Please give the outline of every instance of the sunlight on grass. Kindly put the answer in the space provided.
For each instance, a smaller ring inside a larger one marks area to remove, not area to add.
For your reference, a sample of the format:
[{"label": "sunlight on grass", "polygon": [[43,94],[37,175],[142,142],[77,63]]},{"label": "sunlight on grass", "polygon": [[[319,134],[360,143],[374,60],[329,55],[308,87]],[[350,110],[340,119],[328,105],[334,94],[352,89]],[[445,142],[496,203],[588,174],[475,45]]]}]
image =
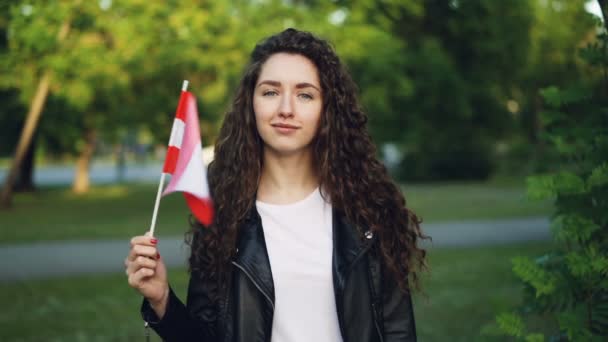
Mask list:
[{"label": "sunlight on grass", "polygon": [[64,197],[68,199],[82,199],[87,200],[106,199],[110,199],[123,198],[131,194],[133,190],[133,186],[123,185],[110,185],[112,186],[97,187],[93,187],[88,193],[80,195],[75,194],[69,190],[64,191]]}]

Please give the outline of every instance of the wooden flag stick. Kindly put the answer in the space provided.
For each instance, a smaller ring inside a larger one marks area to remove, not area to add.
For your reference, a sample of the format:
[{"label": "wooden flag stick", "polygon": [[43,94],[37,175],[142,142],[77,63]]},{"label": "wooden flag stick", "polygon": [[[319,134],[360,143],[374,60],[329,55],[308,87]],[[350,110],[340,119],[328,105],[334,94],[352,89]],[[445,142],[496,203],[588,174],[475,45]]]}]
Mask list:
[{"label": "wooden flag stick", "polygon": [[[158,188],[154,207],[151,224],[149,230],[150,236],[154,236],[155,227],[156,223],[159,206],[165,179],[166,173],[162,171],[161,175]],[[182,87],[182,91],[187,91],[189,81],[185,80],[184,79]],[[171,142],[171,137],[170,140]]]},{"label": "wooden flag stick", "polygon": [[150,234],[150,236],[154,236],[154,233],[157,216],[160,200],[165,179],[166,173],[162,172],[161,176],[156,197],[155,204],[153,212],[151,225],[149,230]]}]

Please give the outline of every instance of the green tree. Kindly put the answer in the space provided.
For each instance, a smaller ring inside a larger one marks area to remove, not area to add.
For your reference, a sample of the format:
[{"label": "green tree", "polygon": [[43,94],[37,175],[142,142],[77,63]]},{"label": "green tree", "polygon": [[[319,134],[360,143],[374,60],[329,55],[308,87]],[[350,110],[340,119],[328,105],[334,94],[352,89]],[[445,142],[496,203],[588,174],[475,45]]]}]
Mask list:
[{"label": "green tree", "polygon": [[[338,1],[347,8],[353,21],[375,26],[387,34],[377,36],[378,44],[372,44],[374,52],[355,65],[356,75],[360,80],[365,104],[371,114],[372,131],[377,141],[398,143],[405,155],[399,175],[407,179],[487,178],[493,170],[495,147],[499,139],[506,137],[515,129],[515,121],[506,106],[511,90],[516,84],[529,48],[528,31],[532,21],[531,5],[526,1],[503,2],[487,0],[465,1]],[[365,76],[365,69],[383,68],[376,77]]]},{"label": "green tree", "polygon": [[608,334],[608,34],[608,30],[599,23],[597,39],[580,50],[580,55],[587,65],[585,78],[564,88],[552,86],[541,91],[547,107],[539,114],[543,127],[543,136],[546,144],[560,156],[560,164],[551,172],[529,178],[528,190],[531,197],[540,199],[553,198],[556,207],[552,221],[552,230],[555,242],[553,251],[536,259],[518,258],[514,260],[514,272],[522,281],[525,289],[523,304],[518,312],[500,314],[497,319],[503,333],[530,341],[542,341],[545,337],[527,324],[526,320],[540,314],[555,319],[560,330],[551,334],[551,340],[602,341]]},{"label": "green tree", "polygon": [[[23,124],[20,114],[26,111],[18,100],[18,92],[13,89],[0,89],[0,103],[3,103],[0,107],[0,155],[7,155],[14,152],[13,148],[16,144],[18,137],[16,133]],[[25,154],[23,164],[19,171],[15,186],[15,190],[30,190],[34,189],[33,174],[34,160],[35,138]],[[0,55],[4,55],[8,49],[7,31],[9,20],[9,3],[0,3]]]},{"label": "green tree", "polygon": [[[20,138],[15,151],[15,156],[6,178],[4,186],[0,195],[0,204],[4,207],[10,206],[13,186],[22,162],[31,146],[31,142],[49,91],[51,75],[50,69],[46,68],[42,68],[36,71],[41,74],[40,77],[36,77],[35,95],[33,96]],[[69,31],[71,22],[69,18],[64,18],[59,26],[58,33],[51,33],[50,42],[46,41],[46,49],[50,46],[54,46],[57,42],[62,43],[66,38]],[[13,74],[13,77],[7,77],[3,83],[8,84],[9,88],[12,87],[18,88],[13,84],[16,78]],[[7,76],[11,66],[12,59],[10,58],[3,58],[9,63],[3,63]],[[11,36],[16,33],[9,27],[8,36]],[[23,7],[25,15],[32,7]],[[11,56],[9,53],[1,57],[6,57]],[[9,43],[9,51],[12,46]]]},{"label": "green tree", "polygon": [[[212,2],[201,4],[197,1],[184,1],[174,4],[133,1],[69,2],[17,1],[10,6],[8,26],[8,49],[2,53],[2,70],[4,77],[0,88],[17,90],[21,104],[28,105],[39,83],[44,86],[36,117],[45,112],[42,123],[44,142],[50,150],[77,154],[76,174],[73,187],[76,192],[85,192],[88,188],[88,169],[98,136],[111,142],[116,139],[123,127],[147,128],[155,138],[166,142],[182,79],[189,79],[203,103],[203,134],[207,137],[212,134],[211,122],[217,121],[219,109],[225,101],[228,85],[238,66],[242,65],[245,57],[236,34],[245,25],[231,16],[234,8],[223,2]],[[69,28],[61,42],[53,38],[62,26]],[[24,145],[28,145],[36,127],[35,123],[29,126]],[[18,169],[22,157],[15,157],[13,169]]]},{"label": "green tree", "polygon": [[539,90],[552,85],[563,87],[577,81],[584,75],[585,65],[578,55],[578,49],[594,38],[594,23],[593,16],[585,10],[585,0],[558,0],[540,1],[531,1],[534,20],[529,32],[530,48],[527,57],[521,66],[522,70],[518,84],[511,90],[511,102],[515,109],[513,112],[519,122],[519,129],[510,141],[508,155],[510,163],[508,172],[525,173],[546,170],[551,166],[556,156],[552,155],[550,149],[546,149],[540,135],[543,130],[540,113],[543,109],[543,100]]}]

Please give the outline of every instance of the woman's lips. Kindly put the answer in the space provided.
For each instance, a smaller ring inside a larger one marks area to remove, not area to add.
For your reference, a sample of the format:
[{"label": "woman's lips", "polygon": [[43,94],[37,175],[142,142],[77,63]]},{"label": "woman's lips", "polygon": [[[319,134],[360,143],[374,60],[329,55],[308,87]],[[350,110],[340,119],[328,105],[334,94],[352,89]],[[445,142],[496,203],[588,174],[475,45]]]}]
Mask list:
[{"label": "woman's lips", "polygon": [[293,132],[300,128],[299,127],[287,124],[272,124],[276,131],[283,134],[288,134]]}]

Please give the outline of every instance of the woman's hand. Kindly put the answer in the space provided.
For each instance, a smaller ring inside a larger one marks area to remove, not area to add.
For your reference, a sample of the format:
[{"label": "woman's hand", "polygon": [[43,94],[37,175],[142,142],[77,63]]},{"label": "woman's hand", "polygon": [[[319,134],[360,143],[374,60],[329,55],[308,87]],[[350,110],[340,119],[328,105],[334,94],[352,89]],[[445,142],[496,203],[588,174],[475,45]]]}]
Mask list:
[{"label": "woman's hand", "polygon": [[150,303],[160,319],[164,315],[168,299],[169,289],[166,267],[164,263],[161,259],[156,247],[158,240],[151,236],[148,231],[144,236],[137,236],[132,238],[130,251],[125,261],[126,273],[128,277],[128,283],[145,297]]}]

